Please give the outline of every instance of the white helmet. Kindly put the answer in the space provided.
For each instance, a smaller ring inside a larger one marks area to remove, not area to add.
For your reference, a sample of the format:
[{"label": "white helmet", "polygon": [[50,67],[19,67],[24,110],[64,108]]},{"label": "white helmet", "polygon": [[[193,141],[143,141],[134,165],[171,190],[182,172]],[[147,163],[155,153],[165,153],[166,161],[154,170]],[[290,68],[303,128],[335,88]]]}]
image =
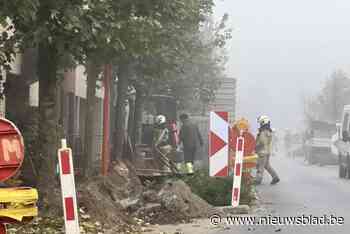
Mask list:
[{"label": "white helmet", "polygon": [[166,117],[163,115],[158,115],[155,120],[155,122],[158,126],[159,125],[166,123]]},{"label": "white helmet", "polygon": [[264,115],[263,115],[259,117],[258,116],[257,122],[262,126],[270,123],[270,120],[268,116]]}]

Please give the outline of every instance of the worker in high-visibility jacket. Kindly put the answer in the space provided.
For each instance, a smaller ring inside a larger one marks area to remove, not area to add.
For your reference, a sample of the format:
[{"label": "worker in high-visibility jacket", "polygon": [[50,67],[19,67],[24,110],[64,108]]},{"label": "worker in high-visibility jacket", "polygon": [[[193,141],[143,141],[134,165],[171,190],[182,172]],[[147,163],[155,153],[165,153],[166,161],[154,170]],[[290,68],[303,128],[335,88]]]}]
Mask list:
[{"label": "worker in high-visibility jacket", "polygon": [[256,152],[258,155],[257,173],[256,178],[256,184],[261,184],[263,177],[264,170],[266,169],[271,176],[272,178],[271,185],[278,183],[280,180],[276,172],[272,167],[270,163],[270,159],[272,151],[272,130],[270,124],[270,119],[266,116],[261,116],[258,118],[258,122],[260,126],[258,134],[256,140]]}]

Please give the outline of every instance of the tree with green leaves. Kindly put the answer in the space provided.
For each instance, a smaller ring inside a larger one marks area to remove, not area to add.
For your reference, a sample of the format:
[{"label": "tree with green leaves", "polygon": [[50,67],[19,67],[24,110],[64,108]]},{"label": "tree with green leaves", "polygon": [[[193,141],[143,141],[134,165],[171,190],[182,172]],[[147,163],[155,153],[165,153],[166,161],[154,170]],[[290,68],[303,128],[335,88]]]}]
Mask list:
[{"label": "tree with green leaves", "polygon": [[[115,158],[121,158],[123,143],[123,114],[127,88],[131,74],[136,74],[138,78],[135,85],[139,89],[150,89],[155,91],[169,87],[173,89],[178,97],[182,97],[181,90],[184,85],[197,84],[185,94],[190,95],[191,91],[214,87],[215,83],[212,77],[220,70],[221,62],[216,61],[222,56],[214,55],[215,48],[225,41],[225,34],[218,33],[214,30],[214,38],[208,43],[202,40],[203,25],[211,13],[213,6],[213,0],[174,0],[170,1],[158,0],[64,0],[58,1],[52,0],[0,1],[0,23],[7,29],[0,35],[0,64],[8,67],[15,54],[26,48],[38,48],[39,109],[39,152],[38,156],[40,164],[38,169],[41,192],[44,197],[50,199],[50,194],[55,185],[56,154],[58,146],[58,128],[57,93],[60,75],[62,71],[74,67],[78,64],[83,64],[87,67],[88,79],[88,103],[92,103],[95,93],[96,80],[103,64],[110,63],[114,64],[119,79],[118,86],[118,97],[116,125],[116,153]],[[94,122],[91,114],[94,110],[93,105],[88,111],[87,124]],[[90,169],[91,155],[87,158],[85,168]],[[90,144],[92,131],[87,134],[86,144]],[[138,92],[139,99],[144,97],[143,92]],[[85,150],[90,152],[89,148]]]},{"label": "tree with green leaves", "polygon": [[[198,32],[201,23],[212,10],[213,1],[203,0],[192,0],[188,1],[178,0],[173,1],[153,1],[152,7],[148,6],[149,14],[143,17],[131,17],[130,20],[121,27],[123,31],[121,40],[124,46],[125,50],[121,51],[117,64],[118,76],[118,102],[117,104],[115,130],[116,135],[115,139],[114,159],[120,159],[125,138],[124,133],[125,128],[123,119],[124,103],[126,96],[126,92],[131,76],[138,77],[135,85],[139,93],[144,91],[140,89],[153,89],[155,84],[166,83],[167,76],[164,70],[175,70],[179,64],[174,63],[176,60],[182,62],[183,58],[193,46],[198,38],[194,36],[193,32]],[[139,115],[136,115],[136,119],[140,120]],[[138,114],[143,111],[137,110]],[[137,95],[142,98],[144,95]],[[138,101],[136,107],[139,108]]]},{"label": "tree with green leaves", "polygon": [[340,120],[344,105],[350,104],[350,80],[347,75],[347,74],[340,70],[338,70],[331,75],[326,81],[323,87],[317,96],[313,98],[309,98],[305,103],[305,114],[308,120],[315,119],[335,123]]},{"label": "tree with green leaves", "polygon": [[[16,0],[12,1],[1,1],[0,12],[2,25],[13,31],[12,35],[2,34],[0,50],[2,65],[8,65],[13,58],[14,54],[26,48],[37,48],[38,52],[39,105],[39,138],[40,146],[39,163],[39,181],[41,196],[48,200],[45,205],[55,204],[49,201],[52,196],[48,196],[55,187],[55,177],[58,142],[58,114],[56,106],[59,77],[59,72],[72,67],[79,63],[86,63],[88,57],[101,61],[107,61],[110,55],[116,53],[122,46],[117,36],[119,25],[110,22],[118,22],[118,19],[124,17],[118,6],[114,6],[116,2],[123,4],[122,1],[90,1],[83,0],[67,1],[41,0],[21,1]],[[10,26],[5,23],[9,18],[12,23]]]},{"label": "tree with green leaves", "polygon": [[173,94],[179,100],[181,108],[194,111],[203,111],[198,102],[207,105],[214,98],[214,91],[219,85],[218,79],[225,77],[224,73],[225,69],[226,56],[224,48],[225,42],[231,38],[230,30],[226,28],[225,24],[227,20],[227,15],[217,25],[209,18],[210,14],[208,14],[207,18],[201,23],[201,27],[187,33],[189,38],[187,42],[186,47],[180,50],[170,48],[160,52],[160,53],[152,59],[148,59],[154,63],[146,63],[145,69],[143,73],[146,77],[149,91],[160,92],[168,89],[172,90]]}]

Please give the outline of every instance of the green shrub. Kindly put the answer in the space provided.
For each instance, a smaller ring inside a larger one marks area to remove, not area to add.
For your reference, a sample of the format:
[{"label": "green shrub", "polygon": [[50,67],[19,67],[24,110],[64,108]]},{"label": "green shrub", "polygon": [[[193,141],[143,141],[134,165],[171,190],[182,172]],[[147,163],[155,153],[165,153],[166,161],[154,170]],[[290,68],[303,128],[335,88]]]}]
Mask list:
[{"label": "green shrub", "polygon": [[[196,171],[193,175],[184,177],[183,180],[191,187],[192,191],[210,204],[214,206],[226,206],[231,205],[232,188],[233,182],[233,177],[217,178],[209,177],[208,169],[201,169]],[[241,204],[249,204],[253,198],[251,190],[252,190],[252,184],[246,178],[242,178],[241,199]]]}]

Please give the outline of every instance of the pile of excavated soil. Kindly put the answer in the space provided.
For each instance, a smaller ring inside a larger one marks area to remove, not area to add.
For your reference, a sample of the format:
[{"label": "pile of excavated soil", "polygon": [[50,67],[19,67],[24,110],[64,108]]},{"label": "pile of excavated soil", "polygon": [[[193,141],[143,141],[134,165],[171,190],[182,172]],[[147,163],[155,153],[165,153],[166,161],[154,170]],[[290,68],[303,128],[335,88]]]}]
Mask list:
[{"label": "pile of excavated soil", "polygon": [[136,215],[147,222],[153,224],[169,224],[189,222],[191,219],[198,218],[207,217],[212,208],[208,203],[193,193],[192,192],[188,185],[181,180],[168,180],[162,184],[158,190],[151,190],[145,191],[142,195],[144,202],[144,206],[136,211]]},{"label": "pile of excavated soil", "polygon": [[[138,233],[152,224],[173,224],[189,222],[195,218],[206,217],[212,208],[208,203],[193,193],[187,184],[181,180],[174,180],[170,179],[160,182],[159,181],[147,186],[142,184],[132,165],[124,162],[117,162],[110,171],[108,177],[93,177],[86,181],[79,184],[77,188],[77,195],[79,206],[79,211],[81,230],[85,233]],[[18,226],[14,226],[9,233],[46,233],[59,234],[64,232],[63,215],[40,217],[33,222],[23,227]],[[60,197],[57,193],[55,196]]]},{"label": "pile of excavated soil", "polygon": [[138,224],[131,216],[123,206],[121,202],[126,199],[137,199],[144,189],[141,183],[132,167],[126,163],[117,162],[110,171],[108,177],[95,177],[80,185],[78,191],[78,198],[79,206],[83,208],[91,217],[92,219],[97,220],[116,229],[116,233],[122,233],[130,228],[134,229],[134,226]]},{"label": "pile of excavated soil", "polygon": [[195,218],[206,217],[212,208],[208,203],[193,193],[187,184],[181,180],[169,180],[159,183],[155,186],[144,186],[139,179],[131,165],[123,162],[118,162],[110,172],[109,176],[105,178],[101,177],[95,177],[79,186],[79,194],[78,198],[79,204],[92,218],[110,226],[117,226],[124,230],[131,225],[158,224],[170,224],[188,222]]}]

